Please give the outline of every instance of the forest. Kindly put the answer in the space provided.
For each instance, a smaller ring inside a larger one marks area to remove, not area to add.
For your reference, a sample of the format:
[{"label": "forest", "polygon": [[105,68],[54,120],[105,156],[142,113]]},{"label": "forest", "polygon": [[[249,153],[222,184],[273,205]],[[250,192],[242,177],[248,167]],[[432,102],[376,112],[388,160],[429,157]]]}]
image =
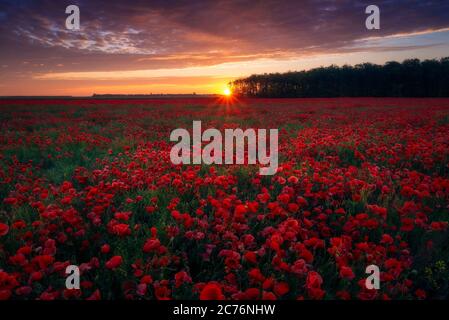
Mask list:
[{"label": "forest", "polygon": [[409,59],[402,62],[389,61],[382,65],[368,63],[358,64],[354,66],[346,65],[340,67],[335,65],[293,72],[252,75],[246,78],[238,79],[229,83],[234,95],[249,97],[278,98],[325,97],[449,97],[449,56],[438,60],[434,59],[430,60]]}]

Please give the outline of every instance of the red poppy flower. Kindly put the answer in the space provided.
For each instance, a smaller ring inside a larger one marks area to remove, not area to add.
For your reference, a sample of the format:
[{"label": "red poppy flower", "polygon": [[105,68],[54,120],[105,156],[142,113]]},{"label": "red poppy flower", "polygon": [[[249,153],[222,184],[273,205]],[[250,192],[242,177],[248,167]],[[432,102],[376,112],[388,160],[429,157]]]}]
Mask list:
[{"label": "red poppy flower", "polygon": [[120,266],[123,260],[121,256],[113,256],[111,259],[106,262],[106,268],[111,269],[111,270],[115,269],[119,266]]},{"label": "red poppy flower", "polygon": [[340,277],[344,279],[352,280],[355,276],[351,268],[346,266],[342,266],[340,270]]},{"label": "red poppy flower", "polygon": [[221,287],[216,283],[209,283],[205,285],[200,294],[200,300],[224,300],[224,296],[222,292]]},{"label": "red poppy flower", "polygon": [[284,282],[278,282],[280,283],[276,283],[274,287],[274,293],[279,297],[284,295],[288,293],[290,290],[288,283]]},{"label": "red poppy flower", "polygon": [[110,252],[110,246],[108,244],[104,244],[101,248],[101,252],[104,254],[106,254]]},{"label": "red poppy flower", "polygon": [[156,251],[160,246],[160,241],[157,239],[150,239],[146,241],[143,248],[143,252],[148,253],[154,251]]},{"label": "red poppy flower", "polygon": [[9,228],[9,226],[3,223],[0,223],[0,236],[6,236],[4,235],[8,234]]},{"label": "red poppy flower", "polygon": [[322,283],[323,283],[322,276],[321,278],[320,274],[314,271],[310,271],[307,276],[306,283],[306,287],[307,289],[320,288]]},{"label": "red poppy flower", "polygon": [[249,262],[254,264],[257,263],[257,257],[256,253],[252,252],[253,251],[249,251],[244,254],[244,256],[245,260]]},{"label": "red poppy flower", "polygon": [[127,224],[115,224],[112,229],[113,233],[119,236],[126,236],[131,234],[131,230],[129,229],[129,225]]},{"label": "red poppy flower", "polygon": [[178,288],[184,284],[185,283],[191,283],[192,281],[191,277],[185,271],[181,271],[175,274],[175,287]]}]

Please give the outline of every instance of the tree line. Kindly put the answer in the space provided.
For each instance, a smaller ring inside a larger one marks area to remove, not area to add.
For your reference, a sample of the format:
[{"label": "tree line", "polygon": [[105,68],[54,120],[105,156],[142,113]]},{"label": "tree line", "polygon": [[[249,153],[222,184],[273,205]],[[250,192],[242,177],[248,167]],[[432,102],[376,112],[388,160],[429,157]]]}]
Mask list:
[{"label": "tree line", "polygon": [[438,60],[430,60],[408,59],[401,63],[393,61],[387,62],[383,65],[368,63],[359,64],[354,66],[345,65],[341,67],[334,65],[327,67],[316,68],[306,71],[252,75],[246,78],[236,80],[229,83],[234,94],[239,96],[272,98],[285,97],[293,98],[304,97],[440,97],[449,97],[449,56]]}]

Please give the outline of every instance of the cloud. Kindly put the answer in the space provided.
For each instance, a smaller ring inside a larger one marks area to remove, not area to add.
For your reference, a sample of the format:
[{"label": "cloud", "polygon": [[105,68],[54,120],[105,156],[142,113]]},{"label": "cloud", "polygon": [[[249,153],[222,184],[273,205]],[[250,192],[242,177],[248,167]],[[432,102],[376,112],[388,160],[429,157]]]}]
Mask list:
[{"label": "cloud", "polygon": [[[234,77],[237,71],[239,76],[244,69],[245,71],[245,63],[239,62],[234,63],[224,63],[211,66],[204,66],[180,68],[154,69],[133,70],[123,71],[116,70],[108,71],[95,71],[73,72],[64,72],[37,74],[32,78],[40,80],[118,80],[141,79],[148,79],[174,77],[193,77],[197,76],[206,77],[213,77],[218,75],[228,77]],[[252,68],[255,66],[249,66]]]},{"label": "cloud", "polygon": [[[81,31],[70,31],[65,29],[65,7],[75,2],[71,0],[20,0],[1,0],[2,4],[0,11],[0,57],[2,64],[9,66],[3,76],[6,82],[18,77],[28,77],[34,81],[93,80],[105,81],[109,79],[150,79],[179,76],[192,77],[199,75],[206,77],[226,76],[233,77],[246,73],[282,70],[295,67],[294,63],[301,66],[308,66],[304,59],[337,55],[349,57],[358,52],[367,57],[366,52],[394,56],[391,52],[401,53],[415,50],[427,50],[427,56],[449,44],[449,1],[397,0],[376,0],[381,12],[381,29],[369,31],[365,27],[365,9],[372,1],[326,0],[266,0],[262,1],[232,0],[199,1],[191,0],[137,0],[132,2],[111,0],[75,0],[81,11]],[[435,34],[439,35],[433,39],[428,38]]]},{"label": "cloud", "polygon": [[449,24],[447,17],[449,3],[441,1],[376,1],[381,10],[381,31],[367,31],[364,24],[366,1],[333,1],[329,0],[309,1],[281,1],[269,0],[261,2],[233,0],[197,1],[148,1],[138,0],[128,5],[123,1],[78,1],[81,12],[81,30],[77,32],[64,29],[65,14],[64,9],[69,2],[44,0],[39,2],[25,1],[16,3],[9,1],[6,11],[2,13],[2,40],[25,41],[34,46],[76,52],[83,55],[99,54],[107,57],[121,55],[136,57],[135,61],[148,66],[162,61],[173,62],[176,68],[182,59],[185,65],[216,63],[220,58],[229,61],[252,59],[260,55],[264,58],[285,51],[285,57],[309,52],[341,51],[362,39],[392,37],[396,35],[413,34],[448,28]]}]

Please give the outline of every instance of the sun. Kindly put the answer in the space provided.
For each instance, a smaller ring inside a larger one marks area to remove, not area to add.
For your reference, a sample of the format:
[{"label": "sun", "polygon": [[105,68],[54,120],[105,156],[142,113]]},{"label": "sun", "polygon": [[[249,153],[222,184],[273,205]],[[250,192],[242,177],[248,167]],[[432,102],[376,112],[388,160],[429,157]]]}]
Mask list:
[{"label": "sun", "polygon": [[227,88],[223,90],[223,94],[228,97],[232,95],[232,91],[228,88]]}]

